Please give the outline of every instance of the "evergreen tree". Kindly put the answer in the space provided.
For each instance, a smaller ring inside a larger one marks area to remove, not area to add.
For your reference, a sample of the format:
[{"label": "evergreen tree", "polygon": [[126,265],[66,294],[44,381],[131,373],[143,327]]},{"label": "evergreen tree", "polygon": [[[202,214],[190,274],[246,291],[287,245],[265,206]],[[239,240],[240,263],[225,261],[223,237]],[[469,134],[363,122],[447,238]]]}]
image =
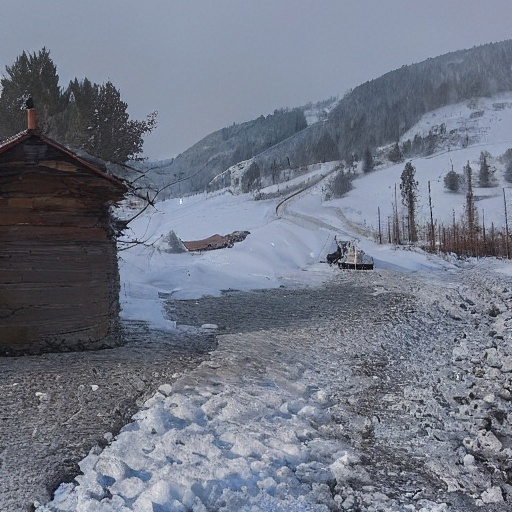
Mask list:
[{"label": "evergreen tree", "polygon": [[396,163],[402,162],[403,160],[403,155],[399,145],[397,141],[393,146],[391,150],[390,150],[388,154],[388,158],[391,162]]},{"label": "evergreen tree", "polygon": [[49,135],[72,149],[83,149],[89,136],[88,132],[93,123],[93,118],[94,108],[99,86],[93,84],[86,78],[80,82],[76,78],[70,82],[63,94],[65,108],[55,116],[52,129]]},{"label": "evergreen tree", "polygon": [[477,227],[477,214],[474,199],[472,184],[472,169],[468,161],[466,166],[464,168],[464,172],[466,180],[467,185],[466,200],[466,206],[465,210],[469,233],[474,233]]},{"label": "evergreen tree", "polygon": [[504,171],[504,178],[508,183],[512,183],[512,148],[510,148],[506,150],[504,154],[499,157],[499,159],[504,166],[505,170]]},{"label": "evergreen tree", "polygon": [[271,169],[272,183],[274,185],[279,175],[278,166],[277,168],[276,161],[274,160],[271,165]]},{"label": "evergreen tree", "polygon": [[367,147],[365,150],[363,157],[363,164],[362,168],[364,173],[366,173],[370,172],[374,170],[374,166],[373,157],[371,150]]},{"label": "evergreen tree", "polygon": [[459,174],[454,171],[452,166],[451,172],[450,170],[444,178],[444,185],[447,190],[451,192],[459,192],[463,181],[463,177]]},{"label": "evergreen tree", "polygon": [[101,86],[92,83],[86,78],[80,82],[75,78],[64,92],[59,87],[57,70],[50,56],[50,51],[45,48],[32,54],[24,52],[18,57],[13,65],[6,67],[6,76],[0,79],[1,92],[0,99],[0,138],[5,138],[26,129],[25,101],[32,96],[37,111],[38,127],[41,132],[74,149],[83,149],[104,160],[122,163],[129,159],[139,159],[143,146],[143,136],[156,128],[156,112],[147,116],[145,120],[130,120],[127,111],[127,104],[121,100],[120,93],[110,81]]},{"label": "evergreen tree", "polygon": [[145,121],[130,120],[127,110],[128,105],[121,98],[120,91],[109,81],[105,84],[100,86],[94,104],[94,109],[92,119],[92,126],[88,127],[88,138],[83,147],[92,154],[102,159],[118,163],[123,163],[130,159],[139,159],[139,155],[142,151],[143,141],[143,135],[152,131],[156,126],[156,112],[149,115]]},{"label": "evergreen tree", "polygon": [[415,218],[416,205],[418,200],[418,181],[415,180],[415,169],[410,162],[407,162],[401,176],[400,190],[401,190],[402,203],[406,207],[408,214],[409,238],[410,242],[417,242],[418,239]]},{"label": "evergreen tree", "polygon": [[331,180],[328,185],[328,192],[326,196],[326,200],[333,198],[341,198],[353,188],[352,183],[354,176],[348,172],[345,171],[342,165],[340,165],[334,176]]},{"label": "evergreen tree", "polygon": [[487,188],[492,186],[492,178],[490,170],[490,166],[487,162],[487,157],[490,156],[488,152],[482,151],[480,155],[479,183],[480,187]]},{"label": "evergreen tree", "polygon": [[6,75],[0,79],[1,92],[0,101],[0,135],[4,137],[12,135],[26,129],[25,102],[29,96],[33,98],[37,111],[38,127],[47,134],[51,129],[51,118],[58,112],[61,107],[62,94],[58,84],[59,79],[56,68],[50,56],[50,51],[44,47],[39,52],[29,53],[23,52],[16,60],[12,66],[6,66]]},{"label": "evergreen tree", "polygon": [[68,136],[72,139],[68,142],[73,143],[79,147],[84,146],[90,135],[94,120],[94,114],[99,92],[99,85],[91,83],[86,77],[80,83],[76,77],[68,86],[69,101],[68,106],[74,115],[71,116],[73,124],[68,131]]},{"label": "evergreen tree", "polygon": [[401,149],[402,159],[405,157],[409,157],[412,156],[412,143],[410,139],[407,139],[407,140],[403,142]]},{"label": "evergreen tree", "polygon": [[504,178],[508,183],[512,183],[512,163],[508,163],[506,169],[505,168]]}]

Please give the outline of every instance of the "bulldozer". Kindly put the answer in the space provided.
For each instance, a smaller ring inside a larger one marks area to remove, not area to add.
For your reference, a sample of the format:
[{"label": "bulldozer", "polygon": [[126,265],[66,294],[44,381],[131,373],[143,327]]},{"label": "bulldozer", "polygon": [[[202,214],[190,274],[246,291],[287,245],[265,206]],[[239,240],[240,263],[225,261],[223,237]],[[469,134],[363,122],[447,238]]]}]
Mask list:
[{"label": "bulldozer", "polygon": [[368,255],[362,250],[357,248],[355,242],[351,241],[343,241],[335,239],[337,247],[336,251],[327,255],[327,262],[330,264],[337,264],[341,269],[364,270],[372,270],[374,267],[374,262],[372,257]]}]

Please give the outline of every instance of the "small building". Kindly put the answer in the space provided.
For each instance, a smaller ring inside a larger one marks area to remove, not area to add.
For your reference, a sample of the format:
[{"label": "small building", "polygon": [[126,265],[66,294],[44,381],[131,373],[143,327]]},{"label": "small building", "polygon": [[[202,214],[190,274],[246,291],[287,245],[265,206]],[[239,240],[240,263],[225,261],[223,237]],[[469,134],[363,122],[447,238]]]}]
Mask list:
[{"label": "small building", "polygon": [[93,348],[111,345],[118,325],[119,301],[119,276],[117,258],[115,225],[111,215],[111,206],[122,199],[128,188],[122,181],[100,170],[64,147],[39,132],[35,126],[34,111],[28,110],[28,129],[0,144],[0,354],[26,353]]}]

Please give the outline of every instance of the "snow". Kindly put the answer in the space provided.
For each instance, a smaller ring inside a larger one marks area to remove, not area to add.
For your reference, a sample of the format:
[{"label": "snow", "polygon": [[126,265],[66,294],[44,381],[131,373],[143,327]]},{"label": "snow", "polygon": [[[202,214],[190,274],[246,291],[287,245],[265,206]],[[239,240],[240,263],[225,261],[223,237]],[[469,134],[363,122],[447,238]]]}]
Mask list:
[{"label": "snow", "polygon": [[[326,491],[328,478],[365,480],[369,477],[357,465],[358,455],[340,439],[315,438],[312,424],[322,425],[329,405],[328,377],[314,374],[315,364],[329,365],[321,346],[303,347],[295,359],[276,360],[273,340],[251,347],[250,334],[234,336],[225,336],[210,360],[157,391],[104,451],[94,448],[80,464],[81,474],[74,483],[61,484],[50,504],[38,506],[37,511],[125,512],[234,510],[241,511],[328,511],[318,497]],[[383,219],[391,215],[395,184],[399,182],[404,163],[382,168],[353,182],[356,188],[345,198],[324,202],[321,182],[295,197],[276,213],[279,199],[254,201],[251,196],[226,193],[205,194],[164,201],[135,220],[126,236],[143,242],[120,253],[121,295],[122,318],[129,320],[141,320],[158,329],[177,329],[175,320],[166,316],[163,298],[186,299],[221,295],[223,290],[249,290],[323,283],[331,278],[334,270],[321,262],[334,248],[334,236],[357,241],[359,247],[374,258],[376,269],[422,274],[441,280],[446,270],[457,268],[449,259],[391,245],[378,245],[367,233],[376,231],[378,205]],[[512,94],[475,103],[482,116],[470,119],[473,109],[464,105],[450,106],[425,116],[409,135],[426,132],[433,123],[446,122],[449,129],[462,123],[481,134],[481,143],[462,149],[447,150],[428,158],[414,158],[421,195],[418,220],[428,218],[427,180],[431,182],[435,218],[450,222],[454,211],[460,213],[465,197],[444,192],[443,177],[453,167],[459,173],[468,160],[473,165],[484,148],[497,157],[512,145]],[[237,230],[250,231],[246,240],[229,249],[199,253],[166,253],[160,241],[173,231],[183,240],[203,239],[215,233],[224,234]],[[477,203],[485,212],[486,222],[504,225],[502,187],[507,186],[499,175],[499,188],[475,190],[475,195],[487,196]],[[487,271],[512,275],[511,262],[487,261],[473,262]],[[500,488],[493,487],[482,496],[484,503],[498,503],[502,499]],[[425,503],[425,510],[443,510],[445,506]],[[498,102],[506,105],[501,111],[492,106]],[[263,365],[252,369],[247,360]],[[216,329],[216,325],[204,324],[203,328]],[[308,177],[318,176],[318,167]],[[344,505],[350,508],[350,496]]]},{"label": "snow", "polygon": [[[505,93],[491,98],[483,98],[465,103],[447,106],[424,115],[418,123],[401,137],[401,141],[414,138],[416,134],[424,136],[435,126],[445,123],[447,132],[460,129],[476,143],[466,148],[446,146],[443,150],[429,157],[412,159],[412,163],[416,170],[416,178],[419,183],[418,221],[426,222],[430,217],[428,197],[428,182],[430,181],[434,220],[438,219],[446,225],[450,223],[454,213],[458,221],[464,211],[465,195],[449,193],[444,189],[444,176],[453,168],[460,175],[468,161],[473,169],[473,185],[476,204],[480,212],[484,212],[486,226],[504,226],[503,187],[507,189],[508,197],[512,197],[511,185],[503,180],[503,168],[495,161],[497,186],[490,188],[478,188],[479,159],[481,151],[487,150],[496,159],[512,146],[512,93]],[[340,201],[340,206],[348,219],[364,225],[376,232],[378,228],[378,215],[377,208],[380,207],[382,223],[387,222],[388,217],[392,216],[396,185],[398,201],[400,204],[400,195],[399,182],[405,164],[401,163],[384,168],[355,182],[355,190],[350,193],[349,197]],[[480,113],[479,117],[470,118],[475,112]],[[369,203],[368,197],[375,198]]]},{"label": "snow", "polygon": [[[159,295],[164,294],[180,299],[200,297],[206,295],[219,296],[222,290],[233,289],[244,290],[277,287],[281,285],[283,280],[297,280],[303,268],[316,265],[322,256],[321,251],[330,234],[322,231],[315,232],[274,217],[278,200],[262,201],[253,201],[250,196],[236,196],[226,193],[211,196],[201,195],[157,203],[157,209],[137,219],[130,227],[146,243],[122,252],[120,258],[122,318],[149,321],[156,328],[173,328],[173,323],[162,318]],[[153,247],[172,230],[183,240],[192,240],[205,238],[215,233],[226,234],[236,230],[246,230],[251,233],[242,244],[236,244],[230,250],[210,251],[202,253],[168,254]]]}]

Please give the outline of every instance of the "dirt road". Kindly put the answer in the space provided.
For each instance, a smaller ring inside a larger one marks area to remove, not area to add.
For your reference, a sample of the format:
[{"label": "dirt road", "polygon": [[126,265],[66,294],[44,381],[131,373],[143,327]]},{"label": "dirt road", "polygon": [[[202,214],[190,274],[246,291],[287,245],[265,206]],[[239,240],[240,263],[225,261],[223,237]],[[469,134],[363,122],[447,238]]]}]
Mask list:
[{"label": "dirt road", "polygon": [[[231,371],[243,375],[241,383],[282,373],[280,368],[300,368],[301,380],[307,371],[311,385],[330,398],[325,412],[329,419],[313,426],[312,438],[342,442],[353,457],[344,480],[330,482],[324,503],[332,510],[431,510],[470,511],[475,510],[506,511],[512,504],[512,416],[510,409],[512,386],[512,282],[506,276],[489,273],[478,264],[464,269],[422,275],[388,271],[362,272],[343,271],[324,287],[294,290],[284,289],[246,293],[233,292],[223,297],[169,303],[170,314],[180,322],[193,325],[212,322],[220,325],[219,342],[230,361]],[[310,468],[311,475],[302,479],[314,486],[322,477]],[[227,364],[217,372],[227,380],[230,376]],[[328,456],[318,461],[322,468],[329,464]],[[312,402],[312,407],[322,409],[326,404]],[[241,342],[246,349],[237,357]]]},{"label": "dirt road", "polygon": [[[215,362],[216,379],[228,378],[257,379],[271,370],[277,376],[285,366],[306,375],[316,389],[322,389],[324,418],[321,424],[311,424],[311,436],[343,443],[352,454],[349,478],[326,482],[325,503],[334,510],[420,510],[424,503],[440,504],[440,510],[461,511],[482,510],[505,511],[512,501],[512,417],[509,411],[512,398],[512,283],[509,278],[492,276],[477,266],[465,270],[425,275],[378,270],[371,272],[333,271],[332,281],[320,287],[298,288],[229,293],[219,298],[167,302],[169,314],[178,324],[197,327],[210,322],[218,325],[217,340],[234,359]],[[188,335],[155,340],[153,334],[132,326],[126,347],[100,352],[0,359],[0,389],[2,400],[0,420],[0,511],[28,510],[34,499],[45,503],[58,483],[75,477],[78,462],[94,445],[106,443],[104,432],[116,433],[135,410],[159,385],[175,381],[178,373],[187,375],[216,348],[211,335],[198,336],[199,330],[187,329]],[[316,481],[313,467],[311,475],[302,475],[305,486]]]}]

